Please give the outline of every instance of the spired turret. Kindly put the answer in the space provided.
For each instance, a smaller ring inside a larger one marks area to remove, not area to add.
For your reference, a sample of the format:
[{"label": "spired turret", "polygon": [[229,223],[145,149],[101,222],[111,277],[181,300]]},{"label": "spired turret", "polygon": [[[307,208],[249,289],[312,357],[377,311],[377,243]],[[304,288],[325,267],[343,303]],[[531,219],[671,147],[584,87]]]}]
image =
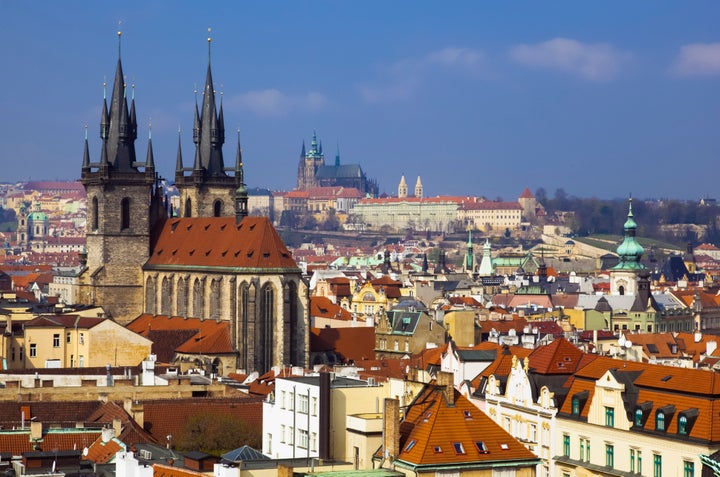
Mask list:
[{"label": "spired turret", "polygon": [[[81,171],[81,181],[86,189],[88,206],[86,232],[88,253],[84,268],[80,273],[77,302],[87,304],[101,304],[109,315],[122,322],[132,319],[142,307],[142,281],[137,269],[149,258],[151,250],[151,231],[165,216],[161,194],[155,190],[157,183],[151,137],[149,133],[147,160],[140,162],[136,160],[135,143],[137,136],[137,125],[134,92],[129,107],[121,57],[119,53],[109,106],[104,92],[100,123],[101,150],[99,161],[92,161],[86,131]],[[118,32],[119,45],[122,35]]]},{"label": "spired turret", "polygon": [[232,216],[238,214],[237,207],[244,204],[246,216],[248,202],[236,199],[236,193],[244,179],[238,176],[237,166],[225,167],[223,155],[223,145],[225,141],[225,125],[222,101],[217,109],[216,92],[213,81],[211,62],[211,47],[212,39],[208,37],[208,63],[202,101],[202,105],[198,107],[196,95],[196,104],[193,121],[193,141],[195,145],[195,153],[192,167],[187,168],[182,165],[180,138],[179,139],[175,178],[180,195],[180,217],[191,217]]},{"label": "spired turret", "polygon": [[622,243],[618,246],[617,251],[619,258],[619,263],[610,270],[610,290],[611,294],[622,295],[635,295],[638,290],[637,276],[639,272],[645,269],[641,261],[644,251],[643,247],[639,244],[636,238],[637,224],[634,219],[632,208],[632,196],[629,201],[627,218],[624,227],[624,237]]}]

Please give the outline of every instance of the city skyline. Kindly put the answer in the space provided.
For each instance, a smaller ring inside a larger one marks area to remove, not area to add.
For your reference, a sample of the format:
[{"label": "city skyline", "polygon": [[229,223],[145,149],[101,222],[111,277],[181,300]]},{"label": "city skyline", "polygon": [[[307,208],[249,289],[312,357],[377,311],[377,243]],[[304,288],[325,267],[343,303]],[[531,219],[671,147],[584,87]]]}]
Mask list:
[{"label": "city skyline", "polygon": [[[411,183],[421,175],[426,195],[478,195],[514,198],[527,186],[533,191],[543,186],[550,196],[557,187],[579,197],[662,197],[690,199],[717,195],[711,171],[717,168],[720,151],[714,128],[720,118],[720,98],[716,93],[720,72],[720,37],[715,20],[720,9],[715,3],[574,3],[491,5],[460,2],[452,10],[432,2],[353,3],[319,2],[222,3],[202,10],[189,3],[58,4],[43,1],[27,4],[3,2],[0,23],[0,48],[5,62],[0,109],[4,112],[0,136],[1,181],[79,178],[86,124],[92,160],[99,158],[99,123],[104,81],[112,82],[119,47],[128,84],[133,84],[138,116],[137,154],[143,161],[151,123],[154,155],[161,176],[173,181],[179,127],[186,166],[193,158],[192,125],[196,89],[202,90],[208,59],[208,35],[212,37],[211,58],[215,86],[223,101],[226,129],[225,163],[234,164],[236,128],[241,131],[247,186],[286,190],[294,188],[300,148],[316,130],[330,164],[339,146],[341,163],[359,163],[370,178],[378,179],[381,193],[395,194],[401,174]],[[120,46],[116,31],[124,32]]]}]

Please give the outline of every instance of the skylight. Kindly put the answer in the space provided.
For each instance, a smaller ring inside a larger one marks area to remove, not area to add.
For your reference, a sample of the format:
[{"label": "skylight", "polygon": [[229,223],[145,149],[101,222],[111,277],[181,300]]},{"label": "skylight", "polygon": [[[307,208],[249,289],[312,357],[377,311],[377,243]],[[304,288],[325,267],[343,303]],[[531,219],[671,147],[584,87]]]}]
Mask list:
[{"label": "skylight", "polygon": [[478,452],[483,453],[487,453],[489,452],[487,447],[483,441],[476,441],[475,443],[476,449],[477,447]]},{"label": "skylight", "polygon": [[460,442],[454,442],[453,444],[456,454],[465,454],[465,450],[463,444]]},{"label": "skylight", "polygon": [[413,439],[412,441],[411,439],[405,448],[405,452],[409,452],[415,445],[416,444],[416,440]]}]

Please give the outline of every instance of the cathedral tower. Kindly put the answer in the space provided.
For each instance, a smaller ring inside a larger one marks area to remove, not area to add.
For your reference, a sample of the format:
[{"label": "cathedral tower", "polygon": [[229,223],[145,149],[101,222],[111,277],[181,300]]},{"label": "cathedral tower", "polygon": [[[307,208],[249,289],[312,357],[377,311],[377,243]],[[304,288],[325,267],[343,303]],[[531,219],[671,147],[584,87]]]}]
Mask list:
[{"label": "cathedral tower", "polygon": [[627,219],[624,225],[624,238],[622,243],[618,246],[617,251],[619,258],[619,263],[610,270],[610,292],[614,295],[636,295],[638,289],[637,278],[640,271],[645,269],[644,265],[640,261],[644,251],[643,247],[638,243],[636,238],[637,224],[634,219],[632,208],[632,198],[630,198]]},{"label": "cathedral tower", "polygon": [[[208,37],[208,64],[201,108],[199,108],[196,100],[193,128],[193,141],[195,145],[194,158],[192,167],[184,167],[179,144],[176,166],[175,181],[180,193],[179,217],[216,217],[236,215],[236,191],[240,187],[241,175],[237,168],[242,163],[236,163],[236,167],[225,167],[222,148],[225,141],[225,132],[223,106],[221,101],[218,109],[216,103],[216,91],[213,83],[210,59],[210,50],[212,39]],[[230,176],[228,172],[235,172]],[[240,146],[238,142],[238,154]]]},{"label": "cathedral tower", "polygon": [[402,175],[401,178],[400,182],[398,186],[398,198],[407,198],[408,194],[408,188],[406,180],[404,175]]},{"label": "cathedral tower", "polygon": [[[134,90],[128,108],[127,87],[124,77],[119,50],[110,104],[104,97],[100,123],[101,151],[99,161],[91,163],[87,135],[81,172],[81,181],[87,192],[88,213],[86,226],[87,254],[83,259],[84,265],[79,278],[78,303],[103,305],[108,314],[122,323],[134,318],[142,308],[143,294],[141,265],[149,258],[151,250],[151,231],[159,221],[166,217],[161,189],[157,186],[151,139],[148,143],[148,154],[145,161],[137,161],[135,149],[137,130]],[[120,46],[121,32],[117,32]]]}]

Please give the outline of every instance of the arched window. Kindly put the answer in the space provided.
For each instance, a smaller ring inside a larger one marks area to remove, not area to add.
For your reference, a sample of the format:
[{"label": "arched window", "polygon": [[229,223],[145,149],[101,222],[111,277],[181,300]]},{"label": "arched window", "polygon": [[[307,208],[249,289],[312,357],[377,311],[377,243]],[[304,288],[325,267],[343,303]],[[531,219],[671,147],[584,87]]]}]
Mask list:
[{"label": "arched window", "polygon": [[241,328],[239,331],[239,335],[241,342],[240,357],[240,361],[242,368],[248,370],[249,364],[250,366],[249,359],[248,340],[250,339],[249,320],[249,286],[244,282],[241,286],[240,296],[241,294],[240,317]]},{"label": "arched window", "polygon": [[130,198],[124,197],[121,202],[121,230],[126,230],[130,228]]},{"label": "arched window", "polygon": [[210,290],[210,318],[217,320],[221,317],[220,316],[221,290],[220,281],[216,279],[211,281]]},{"label": "arched window", "polygon": [[155,306],[156,294],[155,285],[155,281],[153,277],[148,277],[146,283],[146,289],[145,287],[146,294],[146,312],[153,315],[156,313]]},{"label": "arched window", "polygon": [[172,289],[173,285],[172,280],[167,277],[163,277],[161,289],[161,308],[160,313],[164,315],[171,316],[172,312],[171,307],[173,291]]},{"label": "arched window", "polygon": [[99,208],[97,196],[92,198],[91,219],[91,226],[93,231],[98,230],[99,226]]},{"label": "arched window", "polygon": [[193,317],[200,318],[204,318],[204,292],[201,280],[198,278],[196,278],[193,285]]},{"label": "arched window", "polygon": [[176,301],[177,315],[179,316],[186,317],[188,310],[188,285],[186,279],[180,278],[177,284],[177,303]]},{"label": "arched window", "polygon": [[661,431],[665,431],[665,416],[664,412],[658,411],[656,415],[656,430]]},{"label": "arched window", "polygon": [[635,412],[634,419],[634,425],[637,426],[642,426],[643,418],[643,413],[642,409],[637,408]]},{"label": "arched window", "polygon": [[678,419],[678,433],[684,435],[688,434],[687,433],[687,424],[688,420],[686,416],[681,414]]},{"label": "arched window", "polygon": [[213,216],[216,217],[220,217],[222,214],[223,204],[221,200],[216,200],[213,205]]},{"label": "arched window", "polygon": [[620,286],[618,289],[618,291],[619,295],[623,295],[625,294],[625,290],[624,286]]},{"label": "arched window", "polygon": [[297,285],[294,281],[287,282],[285,293],[286,294],[287,306],[285,312],[289,318],[290,327],[287,331],[290,336],[290,343],[289,356],[292,363],[301,363],[304,357],[303,354],[304,344],[303,337],[304,335],[301,331],[302,324],[298,318],[298,296]]},{"label": "arched window", "polygon": [[264,373],[273,366],[273,354],[274,344],[273,340],[275,315],[274,310],[274,290],[271,284],[267,284],[262,288],[260,300],[260,326],[257,327],[259,334],[256,344],[259,351],[256,354],[256,358],[257,364],[256,368],[259,372]]},{"label": "arched window", "polygon": [[186,200],[185,204],[185,208],[184,217],[190,217],[192,216],[191,211],[191,199],[188,197]]}]

